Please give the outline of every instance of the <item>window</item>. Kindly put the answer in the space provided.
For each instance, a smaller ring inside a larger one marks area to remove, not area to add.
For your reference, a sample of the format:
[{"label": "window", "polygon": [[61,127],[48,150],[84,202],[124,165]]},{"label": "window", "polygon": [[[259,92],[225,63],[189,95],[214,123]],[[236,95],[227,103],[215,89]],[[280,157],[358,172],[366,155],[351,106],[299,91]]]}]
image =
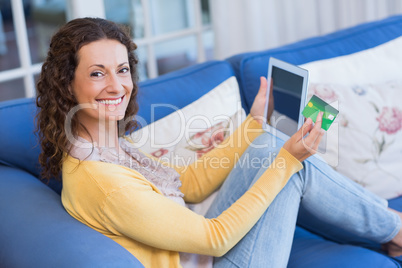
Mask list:
[{"label": "window", "polygon": [[139,69],[140,80],[157,77],[162,74],[213,58],[213,39],[208,0],[126,0],[104,0],[106,18],[116,22],[130,26],[135,43],[139,46],[137,52],[140,64]]},{"label": "window", "polygon": [[138,46],[137,53],[140,63],[138,67],[141,81],[200,62],[213,59],[213,37],[208,0],[85,0],[0,0],[0,101],[16,98],[36,96],[35,82],[41,69],[42,63],[46,56],[50,39],[54,32],[69,19],[83,16],[103,17],[130,27],[134,41]]},{"label": "window", "polygon": [[5,100],[24,97],[31,97],[35,96],[35,79],[40,71],[42,62],[46,55],[50,38],[60,25],[64,24],[66,20],[65,9],[65,0],[0,0],[0,7],[0,100]]}]

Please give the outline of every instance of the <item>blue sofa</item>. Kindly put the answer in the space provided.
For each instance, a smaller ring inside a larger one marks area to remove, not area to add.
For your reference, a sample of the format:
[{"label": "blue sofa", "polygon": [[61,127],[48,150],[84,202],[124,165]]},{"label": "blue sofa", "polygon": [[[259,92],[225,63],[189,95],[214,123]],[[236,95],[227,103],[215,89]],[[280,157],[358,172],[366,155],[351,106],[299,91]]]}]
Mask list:
[{"label": "blue sofa", "polygon": [[[20,99],[0,103],[0,119],[3,125],[0,132],[0,267],[143,267],[136,258],[115,242],[70,217],[62,207],[60,199],[61,184],[53,179],[45,185],[39,178],[40,169],[37,158],[40,151],[34,131],[35,104],[33,99]],[[248,112],[259,86],[258,76],[266,76],[268,59],[271,56],[298,64],[345,55],[373,47],[398,37],[402,35],[402,16],[396,16],[384,20],[361,25],[324,36],[308,39],[297,43],[266,51],[240,54],[223,61],[211,61],[184,69],[141,83],[139,97],[140,107],[139,114],[148,124],[167,115],[173,110],[159,108],[151,118],[150,108],[152,103],[169,103],[181,108],[197,99],[231,76],[235,76],[239,82],[243,108]],[[376,251],[357,246],[345,245],[330,241],[299,226],[296,231],[288,267],[324,267],[328,268],[343,267],[401,267],[398,259],[391,258]],[[276,108],[280,112],[289,116],[292,112],[284,98]],[[390,201],[390,206],[402,211],[402,197]]]}]

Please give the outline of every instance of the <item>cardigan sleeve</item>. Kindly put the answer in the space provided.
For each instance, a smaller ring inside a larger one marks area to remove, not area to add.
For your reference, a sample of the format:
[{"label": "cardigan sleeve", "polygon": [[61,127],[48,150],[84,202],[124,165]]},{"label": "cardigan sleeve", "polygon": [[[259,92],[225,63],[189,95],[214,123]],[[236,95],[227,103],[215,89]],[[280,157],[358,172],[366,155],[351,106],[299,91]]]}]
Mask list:
[{"label": "cardigan sleeve", "polygon": [[[282,148],[271,165],[248,191],[217,218],[207,219],[168,199],[154,190],[149,184],[139,180],[135,180],[131,183],[108,194],[103,205],[103,219],[105,228],[114,234],[126,236],[149,246],[172,251],[195,253],[216,256],[221,256],[234,246],[254,225],[294,173],[302,168],[302,164],[288,152]],[[94,175],[103,176],[99,173]]]},{"label": "cardigan sleeve", "polygon": [[182,185],[180,189],[184,196],[184,201],[192,203],[196,203],[200,202],[207,197],[221,185],[243,153],[254,140],[256,138],[263,133],[261,126],[251,115],[248,115],[246,119],[233,133],[214,149],[197,160],[190,165],[186,166],[173,166],[180,175],[180,178]]}]

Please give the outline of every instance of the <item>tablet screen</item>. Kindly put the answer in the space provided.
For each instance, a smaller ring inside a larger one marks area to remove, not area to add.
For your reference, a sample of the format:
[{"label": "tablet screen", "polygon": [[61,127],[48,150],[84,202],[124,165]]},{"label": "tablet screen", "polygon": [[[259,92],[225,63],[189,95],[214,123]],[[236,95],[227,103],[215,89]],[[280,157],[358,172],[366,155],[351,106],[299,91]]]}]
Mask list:
[{"label": "tablet screen", "polygon": [[271,79],[273,87],[274,108],[277,113],[287,116],[285,117],[287,118],[275,116],[273,122],[271,119],[271,125],[289,136],[294,134],[304,121],[301,115],[301,110],[304,106],[306,96],[307,86],[308,72],[300,67],[284,62],[271,57],[269,65],[268,79]]},{"label": "tablet screen", "polygon": [[273,66],[272,70],[272,74],[271,78],[273,79],[273,84],[274,90],[280,92],[288,94],[293,96],[301,100],[301,94],[303,86],[303,77],[282,69],[277,67]]}]

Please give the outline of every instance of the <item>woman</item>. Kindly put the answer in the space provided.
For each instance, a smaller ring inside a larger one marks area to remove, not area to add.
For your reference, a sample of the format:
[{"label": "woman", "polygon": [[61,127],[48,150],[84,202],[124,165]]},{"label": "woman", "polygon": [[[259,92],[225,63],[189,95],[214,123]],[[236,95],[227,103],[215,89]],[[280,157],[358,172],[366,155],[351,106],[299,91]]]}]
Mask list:
[{"label": "woman", "polygon": [[[42,148],[40,157],[44,179],[62,174],[63,185],[62,198],[63,205],[70,215],[119,243],[133,254],[147,267],[180,267],[180,251],[222,257],[215,259],[214,267],[285,267],[288,260],[296,222],[327,237],[345,242],[349,239],[338,235],[337,230],[345,230],[351,234],[350,239],[359,239],[383,245],[391,256],[400,255],[402,247],[401,214],[387,208],[387,202],[371,194],[337,173],[321,162],[309,157],[315,152],[322,136],[320,114],[315,125],[308,119],[299,131],[284,144],[261,129],[267,84],[265,79],[261,77],[261,86],[247,119],[220,148],[216,148],[188,167],[168,166],[146,156],[120,135],[136,126],[130,119],[138,110],[136,96],[138,92],[136,70],[137,61],[133,51],[136,47],[126,32],[113,23],[102,19],[85,18],[70,21],[54,35],[38,83],[38,127]],[[195,214],[184,206],[184,202],[200,202],[221,185],[221,189],[206,217]],[[236,165],[236,155],[242,155],[242,159],[266,159],[259,166]],[[225,168],[213,168],[208,161],[225,158]],[[273,145],[280,144],[282,148]]]}]

